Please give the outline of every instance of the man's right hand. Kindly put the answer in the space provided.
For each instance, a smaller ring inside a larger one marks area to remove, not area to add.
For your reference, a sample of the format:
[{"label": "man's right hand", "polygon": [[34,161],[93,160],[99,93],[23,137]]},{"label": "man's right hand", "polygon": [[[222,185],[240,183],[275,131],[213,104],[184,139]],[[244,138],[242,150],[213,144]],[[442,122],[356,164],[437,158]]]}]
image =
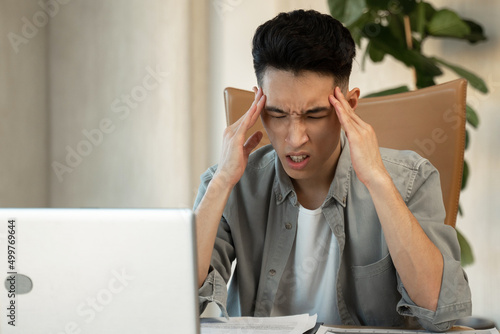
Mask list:
[{"label": "man's right hand", "polygon": [[266,98],[261,89],[254,88],[255,96],[254,102],[247,112],[237,121],[233,124],[227,127],[224,133],[222,154],[216,172],[209,184],[201,201],[195,211],[198,258],[198,283],[200,288],[207,277],[210,264],[212,252],[214,247],[218,227],[230,194],[233,188],[243,175],[247,164],[249,155],[253,149],[257,146],[262,138],[263,134],[259,131],[253,134],[245,141],[246,132],[255,124],[265,104]]},{"label": "man's right hand", "polygon": [[263,93],[262,88],[258,89],[254,86],[255,98],[249,110],[238,120],[226,128],[224,132],[222,153],[220,158],[218,168],[213,178],[219,178],[228,186],[232,188],[241,178],[245,170],[248,160],[249,155],[255,147],[257,147],[263,136],[262,132],[258,131],[253,134],[245,141],[245,136],[247,132],[256,122],[265,104],[266,97]]}]

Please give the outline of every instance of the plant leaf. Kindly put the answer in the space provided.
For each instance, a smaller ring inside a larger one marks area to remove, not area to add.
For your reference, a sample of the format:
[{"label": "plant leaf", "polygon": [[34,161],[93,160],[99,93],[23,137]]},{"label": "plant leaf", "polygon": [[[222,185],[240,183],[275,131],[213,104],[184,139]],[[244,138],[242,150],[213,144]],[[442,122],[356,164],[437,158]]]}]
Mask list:
[{"label": "plant leaf", "polygon": [[384,96],[389,95],[397,94],[399,93],[408,92],[409,90],[408,86],[403,85],[405,86],[400,86],[393,88],[373,93],[363,96],[363,98],[372,97]]},{"label": "plant leaf", "polygon": [[373,46],[370,42],[367,46],[367,50],[371,60],[375,63],[377,62],[381,62],[383,60],[386,53],[384,51]]},{"label": "plant leaf", "polygon": [[365,26],[367,24],[374,21],[373,13],[369,12],[365,12],[367,13],[362,14],[357,20],[348,26],[347,27],[351,34],[355,42],[358,46],[359,47],[361,47],[361,39],[363,36],[363,29]]},{"label": "plant leaf", "polygon": [[338,20],[342,22],[347,26],[351,24],[361,17],[364,11],[366,6],[365,0],[328,0],[328,3],[331,15]]},{"label": "plant leaf", "polygon": [[401,16],[397,15],[391,15],[387,17],[388,23],[387,27],[388,27],[394,37],[399,40],[406,41],[405,29],[403,20]]},{"label": "plant leaf", "polygon": [[411,26],[413,31],[417,32],[420,36],[422,42],[427,36],[426,27],[428,23],[432,18],[436,12],[436,11],[432,5],[426,2],[421,1],[417,5],[417,9],[409,14]]},{"label": "plant leaf", "polygon": [[477,128],[479,124],[479,118],[477,114],[474,109],[467,104],[466,107],[466,119],[467,121],[472,127]]},{"label": "plant leaf", "polygon": [[431,36],[437,36],[463,38],[471,33],[471,30],[468,24],[467,24],[454,12],[447,9],[443,9],[436,12],[435,13],[432,18],[427,25],[427,31]]},{"label": "plant leaf", "polygon": [[389,3],[390,0],[366,0],[366,4],[370,9],[381,10],[387,10]]},{"label": "plant leaf", "polygon": [[417,4],[418,3],[414,0],[400,0],[395,2],[401,6],[403,13],[407,15],[414,11],[415,8]]},{"label": "plant leaf", "polygon": [[461,190],[462,190],[466,187],[469,175],[469,170],[468,166],[467,161],[464,160],[463,172],[462,179]]},{"label": "plant leaf", "polygon": [[392,0],[366,0],[367,6],[371,9],[377,10],[388,11],[392,13],[399,13],[408,14],[412,12],[417,4],[416,0],[400,0],[396,1]]},{"label": "plant leaf", "polygon": [[488,93],[488,89],[483,79],[482,79],[475,74],[456,65],[450,63],[438,58],[434,57],[433,59],[437,62],[445,66],[450,69],[458,75],[464,78],[468,81],[470,85],[483,93]]},{"label": "plant leaf", "polygon": [[464,266],[471,265],[474,261],[474,257],[471,246],[467,240],[463,235],[457,228],[456,230],[458,239],[461,251],[461,265]]},{"label": "plant leaf", "polygon": [[472,44],[476,43],[480,41],[484,41],[487,39],[485,35],[484,34],[482,26],[473,21],[464,19],[463,21],[469,26],[470,30],[470,34],[469,34],[463,37],[466,39]]},{"label": "plant leaf", "polygon": [[377,33],[370,32],[365,32],[365,36],[372,42],[372,47],[380,49],[384,52],[403,62],[407,67],[413,67],[418,71],[425,73],[429,76],[436,76],[442,74],[442,71],[435,64],[434,60],[426,57],[420,53],[414,50],[407,50],[406,43],[404,40],[398,40],[391,32],[388,28],[381,25],[372,24],[370,28]]},{"label": "plant leaf", "polygon": [[428,19],[427,21],[426,14],[426,7],[427,3],[423,2],[419,2],[417,5],[416,11],[414,11],[409,15],[410,19],[410,23],[412,30],[416,32],[423,38],[425,33],[425,29]]},{"label": "plant leaf", "polygon": [[422,0],[421,4],[423,4],[425,13],[425,16],[427,21],[430,21],[437,11],[430,3],[424,2]]},{"label": "plant leaf", "polygon": [[434,80],[434,77],[436,77],[432,75],[428,75],[428,74],[421,71],[416,70],[416,86],[418,89],[427,87],[432,86],[436,84]]}]

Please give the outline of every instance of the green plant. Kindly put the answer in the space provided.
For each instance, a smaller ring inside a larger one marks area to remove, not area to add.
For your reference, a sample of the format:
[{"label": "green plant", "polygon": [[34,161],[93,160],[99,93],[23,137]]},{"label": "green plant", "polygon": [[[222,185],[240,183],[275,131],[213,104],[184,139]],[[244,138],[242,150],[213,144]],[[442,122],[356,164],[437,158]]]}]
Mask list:
[{"label": "green plant", "polygon": [[[482,26],[471,20],[463,18],[453,11],[448,9],[435,9],[429,2],[414,0],[328,0],[329,8],[332,16],[341,21],[350,31],[358,47],[362,48],[362,41],[366,41],[362,58],[362,70],[368,57],[375,63],[382,61],[386,55],[391,56],[405,65],[413,69],[413,83],[416,88],[420,88],[435,85],[435,78],[443,74],[442,68],[447,68],[459,76],[468,80],[470,86],[483,93],[487,93],[488,89],[484,81],[473,73],[457,65],[437,57],[426,56],[423,51],[424,41],[429,38],[449,38],[463,40],[473,44],[486,40]],[[468,265],[474,261],[471,247],[463,235],[457,230],[458,236],[462,251],[462,265]],[[468,126],[466,130],[466,149],[469,142],[469,127],[476,128],[479,124],[479,118],[472,106],[466,105],[466,118]],[[408,86],[400,86],[365,96],[378,96],[398,93],[411,90]],[[469,173],[469,168],[465,160],[462,184],[462,190],[466,186]],[[463,214],[460,208],[459,213]]]}]

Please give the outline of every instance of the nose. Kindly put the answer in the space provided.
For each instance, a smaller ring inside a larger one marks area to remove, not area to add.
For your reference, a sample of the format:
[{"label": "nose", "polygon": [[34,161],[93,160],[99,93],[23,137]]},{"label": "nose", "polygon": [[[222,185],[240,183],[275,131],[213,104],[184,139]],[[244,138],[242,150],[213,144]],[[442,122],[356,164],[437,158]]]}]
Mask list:
[{"label": "nose", "polygon": [[299,148],[305,144],[309,139],[308,137],[306,125],[302,119],[295,119],[290,121],[289,127],[286,139],[285,139],[288,144],[293,148]]}]

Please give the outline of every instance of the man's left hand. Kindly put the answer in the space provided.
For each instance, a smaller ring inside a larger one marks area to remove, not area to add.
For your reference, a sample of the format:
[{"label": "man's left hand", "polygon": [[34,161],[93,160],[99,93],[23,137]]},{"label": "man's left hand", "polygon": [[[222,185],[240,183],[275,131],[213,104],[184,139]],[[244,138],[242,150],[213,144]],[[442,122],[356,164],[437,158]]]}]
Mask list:
[{"label": "man's left hand", "polygon": [[370,183],[388,176],[387,172],[383,164],[379,150],[377,138],[372,126],[362,120],[355,112],[341,91],[339,87],[335,87],[334,94],[329,96],[329,100],[336,111],[339,121],[345,132],[349,142],[352,164],[357,176],[364,185],[369,187]]}]

